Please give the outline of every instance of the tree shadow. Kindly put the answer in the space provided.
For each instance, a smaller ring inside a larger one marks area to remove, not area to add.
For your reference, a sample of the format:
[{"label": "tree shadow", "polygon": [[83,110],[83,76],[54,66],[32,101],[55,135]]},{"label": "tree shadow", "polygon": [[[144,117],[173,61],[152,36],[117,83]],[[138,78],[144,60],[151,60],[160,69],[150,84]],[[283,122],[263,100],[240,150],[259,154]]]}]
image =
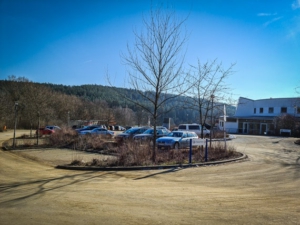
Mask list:
[{"label": "tree shadow", "polygon": [[[5,206],[5,207],[12,206],[17,204],[21,204],[23,200],[35,197],[39,197],[44,194],[48,192],[68,186],[87,181],[96,178],[102,177],[110,174],[117,173],[115,172],[108,172],[100,174],[96,171],[91,171],[89,172],[83,173],[52,178],[42,179],[25,182],[5,184],[0,184],[0,190],[1,194],[0,201],[0,207]],[[4,200],[5,197],[8,197],[8,200]],[[46,185],[51,185],[51,187],[46,187]],[[30,185],[34,185],[33,187]],[[95,175],[93,174],[98,173]]]},{"label": "tree shadow", "polygon": [[281,166],[286,167],[291,167],[294,171],[294,179],[300,179],[300,157],[298,157],[295,161],[295,163],[291,163],[281,162]]},{"label": "tree shadow", "polygon": [[185,168],[175,167],[177,168],[172,168],[168,170],[163,171],[156,173],[141,177],[133,179],[134,180],[139,180],[149,178],[157,175],[170,173],[172,172],[176,172],[181,170]]}]

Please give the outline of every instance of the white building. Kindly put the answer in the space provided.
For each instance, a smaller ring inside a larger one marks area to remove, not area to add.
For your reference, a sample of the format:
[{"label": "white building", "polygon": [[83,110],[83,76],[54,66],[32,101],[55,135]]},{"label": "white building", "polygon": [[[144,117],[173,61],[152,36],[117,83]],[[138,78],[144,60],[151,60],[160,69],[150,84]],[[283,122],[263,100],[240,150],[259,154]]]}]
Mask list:
[{"label": "white building", "polygon": [[[276,124],[274,124],[274,118],[279,116],[283,114],[289,114],[294,116],[300,119],[300,98],[275,98],[255,100],[250,99],[242,97],[240,97],[237,106],[235,114],[233,117],[227,117],[227,121],[225,123],[225,130],[229,133],[256,134],[271,134],[274,132]],[[224,129],[223,124],[223,117],[220,117],[219,129]]]}]

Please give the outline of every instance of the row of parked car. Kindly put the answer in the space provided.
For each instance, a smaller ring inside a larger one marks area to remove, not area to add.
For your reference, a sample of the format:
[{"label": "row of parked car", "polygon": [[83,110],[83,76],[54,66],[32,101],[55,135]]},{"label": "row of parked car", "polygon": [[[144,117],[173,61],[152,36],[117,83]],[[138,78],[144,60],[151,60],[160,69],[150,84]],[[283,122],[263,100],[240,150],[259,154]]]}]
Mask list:
[{"label": "row of parked car", "polygon": [[[114,137],[115,133],[113,131],[109,130],[103,125],[92,125],[90,126],[86,126],[82,128],[75,130],[81,135],[99,135],[103,136],[107,138],[111,138],[115,137],[116,141],[120,142],[122,141],[131,140],[142,143],[153,144],[154,140],[154,129],[151,127],[133,127],[128,129]],[[179,148],[184,148],[189,146],[190,139],[197,138],[199,134],[195,132],[188,129],[189,127],[187,124],[184,129],[183,125],[178,127],[183,129],[179,129],[172,131],[168,130],[167,128],[158,126],[156,129],[156,144],[159,149],[165,148],[169,149],[170,148],[178,149]],[[58,126],[47,126],[36,131],[38,133],[41,135],[49,135],[60,129]],[[205,135],[209,135],[209,130],[205,130]],[[190,126],[190,128],[194,128],[194,126]]]},{"label": "row of parked car", "polygon": [[[156,132],[156,146],[160,149],[175,149],[184,148],[188,147],[190,143],[190,139],[198,138],[198,135],[194,132],[192,131],[180,130],[171,131],[164,127],[157,127]],[[154,129],[149,127],[134,127],[116,136],[115,139],[118,141],[122,141],[126,140],[131,139],[137,142],[142,142],[150,144],[153,144],[154,138]]]},{"label": "row of parked car", "polygon": [[[154,136],[154,129],[150,127],[133,127],[116,136],[116,140],[118,141],[122,141],[131,139],[137,141],[152,141]],[[163,127],[157,127],[156,131],[157,133],[156,137],[166,136],[166,135],[171,132],[167,129]]]}]

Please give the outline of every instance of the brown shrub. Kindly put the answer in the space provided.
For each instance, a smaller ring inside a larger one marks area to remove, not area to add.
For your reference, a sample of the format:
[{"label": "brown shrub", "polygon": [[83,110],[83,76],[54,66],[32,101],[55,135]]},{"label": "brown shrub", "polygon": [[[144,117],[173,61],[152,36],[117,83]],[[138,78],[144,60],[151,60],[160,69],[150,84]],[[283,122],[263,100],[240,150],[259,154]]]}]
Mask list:
[{"label": "brown shrub", "polygon": [[214,161],[231,158],[232,157],[237,156],[240,154],[236,152],[234,147],[232,146],[226,146],[226,150],[224,142],[217,141],[212,143],[212,149],[209,149],[208,152],[208,157],[209,161]]},{"label": "brown shrub", "polygon": [[[224,137],[224,131],[218,130],[219,131],[214,131],[213,134],[213,138],[219,139],[223,139]],[[225,133],[226,137],[230,136],[226,133],[226,135]]]},{"label": "brown shrub", "polygon": [[75,143],[78,138],[78,135],[76,131],[72,129],[68,128],[63,128],[60,130],[58,130],[54,133],[50,135],[49,140],[51,145],[57,147],[67,147],[71,146]]},{"label": "brown shrub", "polygon": [[49,140],[50,138],[50,143],[52,146],[59,147],[65,147],[73,149],[86,151],[87,150],[103,149],[108,147],[109,145],[105,144],[106,142],[106,138],[102,136],[98,135],[92,135],[88,134],[84,135],[79,135],[75,130],[68,128],[64,128],[50,135]]}]

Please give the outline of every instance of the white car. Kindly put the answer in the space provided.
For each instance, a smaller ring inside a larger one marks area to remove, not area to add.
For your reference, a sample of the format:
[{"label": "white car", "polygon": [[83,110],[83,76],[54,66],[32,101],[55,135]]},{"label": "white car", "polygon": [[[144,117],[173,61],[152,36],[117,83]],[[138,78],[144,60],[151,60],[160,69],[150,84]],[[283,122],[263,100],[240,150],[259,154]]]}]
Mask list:
[{"label": "white car", "polygon": [[[195,132],[200,138],[201,136],[201,130],[202,126],[199,124],[180,124],[178,127],[178,131],[190,131]],[[205,137],[209,137],[210,133],[210,129],[209,131],[206,127],[203,127],[203,136]]]}]

